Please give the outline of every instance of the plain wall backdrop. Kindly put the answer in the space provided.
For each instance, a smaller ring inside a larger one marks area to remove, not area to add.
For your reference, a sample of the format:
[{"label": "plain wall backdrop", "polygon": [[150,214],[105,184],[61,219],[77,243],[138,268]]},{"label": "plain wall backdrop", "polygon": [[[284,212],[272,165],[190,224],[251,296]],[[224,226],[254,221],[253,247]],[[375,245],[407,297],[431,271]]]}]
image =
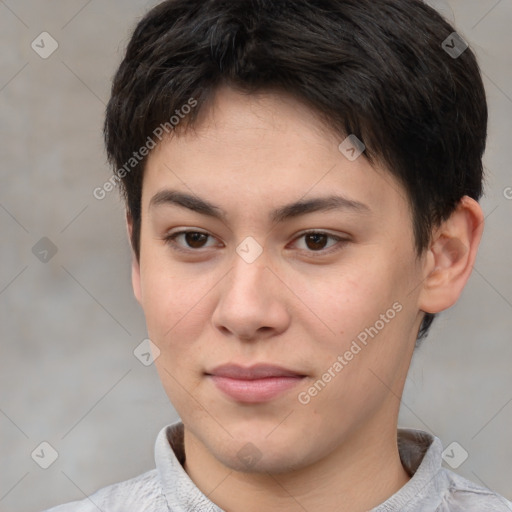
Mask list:
[{"label": "plain wall backdrop", "polygon": [[[154,467],[153,449],[157,431],[178,418],[161,386],[154,366],[144,366],[132,353],[146,336],[144,317],[131,291],[129,246],[126,237],[123,205],[116,190],[97,201],[92,192],[112,175],[105,161],[101,129],[112,78],[135,22],[156,2],[128,0],[56,0],[50,1],[0,0],[0,140],[1,170],[0,203],[0,340],[0,419],[1,445],[0,511],[35,512],[60,503],[81,499],[102,487],[132,477]],[[487,174],[485,196],[481,202],[486,218],[485,232],[473,274],[457,305],[438,317],[430,334],[415,354],[403,397],[399,425],[426,430],[440,437],[445,447],[456,441],[469,455],[455,471],[512,499],[512,268],[511,263],[512,173],[512,58],[512,0],[430,1],[452,21],[480,59],[490,108],[489,140],[484,162]],[[59,456],[47,470],[40,467],[53,453],[43,442],[48,442]]]}]

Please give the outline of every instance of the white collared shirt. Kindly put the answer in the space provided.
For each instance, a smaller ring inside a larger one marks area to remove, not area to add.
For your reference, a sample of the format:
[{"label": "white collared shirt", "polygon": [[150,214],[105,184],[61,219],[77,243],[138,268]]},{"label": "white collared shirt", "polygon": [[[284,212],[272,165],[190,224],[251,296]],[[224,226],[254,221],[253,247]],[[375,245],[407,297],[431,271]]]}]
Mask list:
[{"label": "white collared shirt", "polygon": [[[155,445],[155,456],[156,468],[131,479],[102,488],[84,500],[72,502],[48,509],[44,512],[224,512],[201,492],[184,470],[183,423],[179,421],[165,427],[159,432]],[[398,429],[398,446],[402,465],[412,477],[400,490],[370,512],[512,512],[512,502],[484,487],[477,485],[453,472],[442,467],[442,445],[440,439],[423,431],[410,429]]]}]

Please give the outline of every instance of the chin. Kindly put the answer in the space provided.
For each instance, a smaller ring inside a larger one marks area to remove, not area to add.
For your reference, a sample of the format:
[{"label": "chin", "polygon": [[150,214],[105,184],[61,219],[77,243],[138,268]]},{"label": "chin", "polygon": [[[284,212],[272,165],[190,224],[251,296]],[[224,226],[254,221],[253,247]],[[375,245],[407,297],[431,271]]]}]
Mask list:
[{"label": "chin", "polygon": [[224,465],[234,471],[251,474],[275,474],[288,473],[297,470],[306,465],[301,457],[290,448],[285,451],[286,455],[274,452],[268,449],[259,450],[248,444],[241,449],[239,453],[217,454],[218,460]]},{"label": "chin", "polygon": [[[214,440],[210,448],[214,456],[225,466],[235,471],[244,473],[261,474],[268,473],[273,474],[286,473],[299,469],[308,464],[308,459],[313,458],[314,454],[307,455],[307,444],[299,439],[286,429],[281,432],[279,436],[274,432],[268,435],[273,429],[263,429],[249,428],[242,434],[233,433],[233,437],[224,445],[216,445]],[[309,442],[310,438],[304,440]]]}]

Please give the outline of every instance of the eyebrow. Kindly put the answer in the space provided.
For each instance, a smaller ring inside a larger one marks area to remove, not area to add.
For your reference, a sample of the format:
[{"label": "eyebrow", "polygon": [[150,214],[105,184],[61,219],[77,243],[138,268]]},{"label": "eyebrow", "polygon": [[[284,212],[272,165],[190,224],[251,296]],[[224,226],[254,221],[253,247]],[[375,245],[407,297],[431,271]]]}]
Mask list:
[{"label": "eyebrow", "polygon": [[[371,213],[371,209],[366,204],[337,195],[329,195],[331,196],[314,198],[306,200],[302,200],[282,206],[270,212],[269,219],[272,223],[280,223],[290,219],[311,213],[318,212],[324,212],[334,210],[346,210],[358,213]],[[149,204],[149,209],[163,205],[173,205],[188,209],[197,213],[217,219],[225,222],[227,215],[223,209],[200,197],[186,193],[174,190],[165,189],[160,191],[153,196]]]}]

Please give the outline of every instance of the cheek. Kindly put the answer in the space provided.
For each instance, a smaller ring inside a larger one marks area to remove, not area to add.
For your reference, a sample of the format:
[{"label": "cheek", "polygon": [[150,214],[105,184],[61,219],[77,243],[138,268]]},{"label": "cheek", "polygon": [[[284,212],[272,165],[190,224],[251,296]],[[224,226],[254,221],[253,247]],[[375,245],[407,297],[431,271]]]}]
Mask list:
[{"label": "cheek", "polygon": [[308,275],[306,279],[295,277],[296,293],[310,312],[312,320],[311,327],[317,326],[317,332],[324,329],[329,335],[321,339],[330,340],[335,347],[342,340],[348,341],[378,319],[380,314],[385,312],[393,303],[392,298],[395,294],[390,290],[389,273],[382,265],[359,264],[346,268],[341,268],[325,271],[323,275],[314,276]]},{"label": "cheek", "polygon": [[149,338],[158,346],[161,352],[161,362],[174,371],[182,373],[184,368],[194,368],[194,360],[202,356],[198,346],[204,338],[202,334],[210,323],[212,312],[212,294],[219,279],[218,273],[199,269],[193,272],[185,272],[162,258],[147,258],[141,269],[142,305],[145,316]]},{"label": "cheek", "polygon": [[198,353],[197,344],[201,338],[202,323],[198,320],[201,314],[202,298],[211,287],[197,279],[181,278],[172,274],[165,267],[156,265],[141,274],[143,289],[143,307],[146,320],[148,336],[161,352],[154,363],[166,393],[176,409],[182,411],[196,410],[196,402],[190,399],[190,394],[194,394],[199,381],[198,366]]},{"label": "cheek", "polygon": [[173,270],[161,262],[147,258],[141,268],[141,280],[142,302],[149,338],[162,350],[167,350],[168,340],[175,339],[176,335],[183,326],[183,321],[192,306],[193,295],[188,290],[193,287],[187,286],[187,282],[179,279],[173,274]]},{"label": "cheek", "polygon": [[[405,266],[396,264],[392,258],[381,258],[366,261],[326,278],[308,280],[308,285],[301,285],[305,292],[303,300],[312,311],[319,312],[321,323],[311,315],[309,339],[314,340],[318,349],[315,354],[318,371],[322,374],[330,370],[340,377],[333,379],[334,384],[325,395],[326,400],[332,392],[339,399],[350,402],[348,397],[361,395],[363,389],[368,390],[381,385],[370,369],[378,375],[391,378],[403,357],[405,345],[410,341],[406,328],[412,311],[407,312],[405,305],[409,280]],[[343,369],[337,373],[333,366],[338,360],[338,355],[342,357]]]}]

